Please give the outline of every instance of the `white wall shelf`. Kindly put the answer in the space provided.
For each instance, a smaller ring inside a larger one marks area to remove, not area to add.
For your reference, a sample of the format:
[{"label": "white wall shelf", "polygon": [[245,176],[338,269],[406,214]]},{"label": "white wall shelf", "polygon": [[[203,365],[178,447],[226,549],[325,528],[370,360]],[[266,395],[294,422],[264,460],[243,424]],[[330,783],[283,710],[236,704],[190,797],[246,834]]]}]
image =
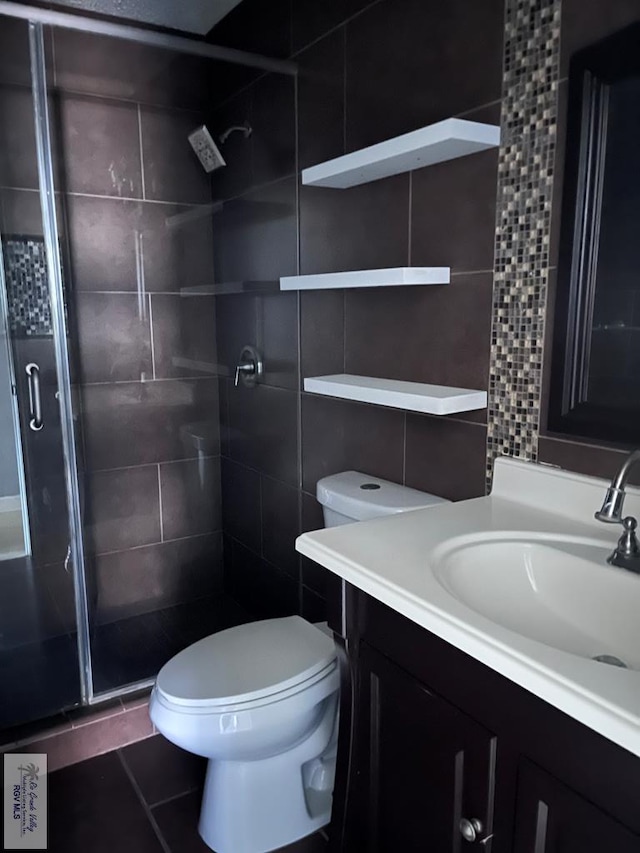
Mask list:
[{"label": "white wall shelf", "polygon": [[478,152],[498,146],[500,142],[500,130],[498,126],[460,119],[450,118],[303,170],[302,183],[309,186],[337,188],[347,188]]},{"label": "white wall shelf", "polygon": [[483,391],[453,387],[344,374],[304,378],[304,390],[311,393],[430,414],[441,415],[484,409],[487,405],[487,392]]},{"label": "white wall shelf", "polygon": [[361,288],[387,286],[399,286],[445,284],[450,283],[450,267],[403,267],[392,268],[284,277],[280,278],[280,290],[306,290],[348,288]]}]

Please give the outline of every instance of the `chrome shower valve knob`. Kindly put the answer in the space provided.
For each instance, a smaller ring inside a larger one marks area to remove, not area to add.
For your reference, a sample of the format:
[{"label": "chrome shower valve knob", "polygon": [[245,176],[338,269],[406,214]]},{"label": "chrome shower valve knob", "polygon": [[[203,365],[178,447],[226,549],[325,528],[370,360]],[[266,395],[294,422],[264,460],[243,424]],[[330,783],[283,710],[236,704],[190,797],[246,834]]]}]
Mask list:
[{"label": "chrome shower valve knob", "polygon": [[250,387],[254,386],[263,373],[263,365],[261,357],[257,350],[249,344],[242,348],[235,370],[234,381],[234,388],[238,386],[241,379],[244,386]]}]

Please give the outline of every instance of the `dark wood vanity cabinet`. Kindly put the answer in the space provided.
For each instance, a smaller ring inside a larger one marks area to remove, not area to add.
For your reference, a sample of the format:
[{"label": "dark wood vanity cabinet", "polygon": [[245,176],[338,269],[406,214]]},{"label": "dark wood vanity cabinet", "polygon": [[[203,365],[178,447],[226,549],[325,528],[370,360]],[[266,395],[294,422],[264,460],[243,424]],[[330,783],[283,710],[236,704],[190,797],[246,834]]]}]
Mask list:
[{"label": "dark wood vanity cabinet", "polygon": [[512,853],[636,853],[640,848],[640,837],[587,800],[549,774],[529,762],[523,761],[518,778],[515,823],[515,841]]},{"label": "dark wood vanity cabinet", "polygon": [[377,853],[395,853],[399,850],[418,853],[428,850],[456,850],[460,823],[465,815],[480,820],[484,828],[488,823],[492,797],[495,739],[490,732],[453,706],[432,693],[420,682],[370,647],[361,648],[357,707],[359,736],[356,768],[361,813],[368,815],[359,832],[361,849]]},{"label": "dark wood vanity cabinet", "polygon": [[473,853],[640,853],[640,759],[368,596],[345,584],[332,606],[332,626],[339,640],[342,677],[340,740],[329,853]]}]

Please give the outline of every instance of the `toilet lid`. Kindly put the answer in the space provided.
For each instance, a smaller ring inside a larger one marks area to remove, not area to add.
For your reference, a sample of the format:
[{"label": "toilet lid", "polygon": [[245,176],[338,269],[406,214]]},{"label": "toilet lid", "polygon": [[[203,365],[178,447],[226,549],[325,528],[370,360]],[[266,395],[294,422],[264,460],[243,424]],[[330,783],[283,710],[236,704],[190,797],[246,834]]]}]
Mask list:
[{"label": "toilet lid", "polygon": [[160,671],[156,682],[157,688],[170,701],[178,705],[201,706],[227,705],[246,702],[269,696],[297,685],[316,675],[331,664],[336,656],[334,641],[319,629],[297,615],[245,624],[222,631],[197,642],[176,655]]}]

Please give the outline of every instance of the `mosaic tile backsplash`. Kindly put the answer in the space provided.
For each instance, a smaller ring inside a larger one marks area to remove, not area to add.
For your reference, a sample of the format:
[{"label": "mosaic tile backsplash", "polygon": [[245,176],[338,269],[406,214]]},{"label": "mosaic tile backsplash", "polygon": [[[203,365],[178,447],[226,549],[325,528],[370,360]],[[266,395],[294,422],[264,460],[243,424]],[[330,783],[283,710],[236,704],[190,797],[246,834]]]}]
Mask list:
[{"label": "mosaic tile backsplash", "polygon": [[47,280],[46,257],[44,241],[38,238],[9,236],[3,240],[3,250],[10,330],[15,337],[40,337],[52,335],[51,313]]},{"label": "mosaic tile backsplash", "polygon": [[501,116],[502,138],[499,154],[488,420],[487,465],[488,489],[491,484],[493,460],[501,454],[535,461],[537,457],[541,399],[545,317],[548,279],[559,74],[561,0],[506,0],[502,112]]}]

